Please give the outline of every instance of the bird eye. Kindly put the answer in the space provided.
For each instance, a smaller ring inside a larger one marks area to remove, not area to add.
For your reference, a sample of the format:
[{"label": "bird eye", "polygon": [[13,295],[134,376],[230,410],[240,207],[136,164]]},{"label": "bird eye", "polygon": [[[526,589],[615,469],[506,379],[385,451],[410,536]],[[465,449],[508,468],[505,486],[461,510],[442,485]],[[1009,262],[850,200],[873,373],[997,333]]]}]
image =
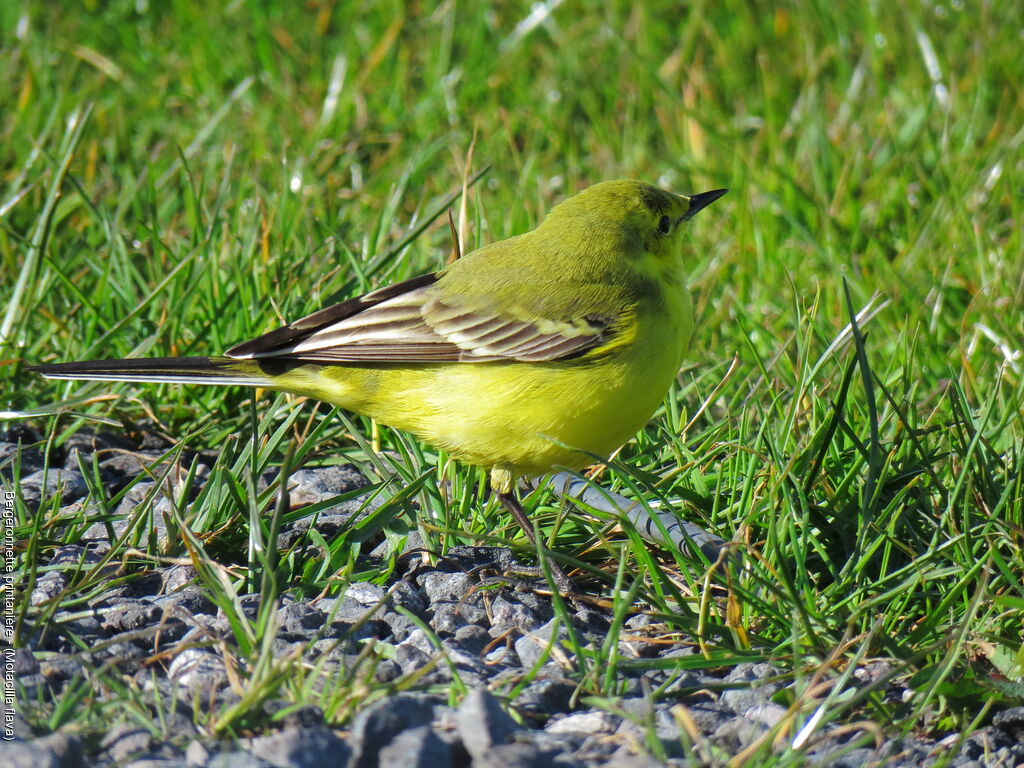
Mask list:
[{"label": "bird eye", "polygon": [[671,226],[671,219],[667,216],[662,216],[658,224],[658,230],[661,234],[666,235],[670,232]]}]

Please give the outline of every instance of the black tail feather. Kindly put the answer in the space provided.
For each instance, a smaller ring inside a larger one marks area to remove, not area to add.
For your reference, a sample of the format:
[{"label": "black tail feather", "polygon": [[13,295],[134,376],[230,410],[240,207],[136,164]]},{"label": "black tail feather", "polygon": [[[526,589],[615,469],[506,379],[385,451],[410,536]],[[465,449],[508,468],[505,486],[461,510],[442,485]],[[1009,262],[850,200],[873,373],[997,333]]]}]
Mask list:
[{"label": "black tail feather", "polygon": [[249,361],[242,361],[219,357],[181,357],[169,358],[94,360],[29,366],[28,370],[39,373],[48,378],[59,379],[158,382],[173,383],[197,383],[223,385],[269,386],[272,382],[267,375],[261,372],[258,366]]}]

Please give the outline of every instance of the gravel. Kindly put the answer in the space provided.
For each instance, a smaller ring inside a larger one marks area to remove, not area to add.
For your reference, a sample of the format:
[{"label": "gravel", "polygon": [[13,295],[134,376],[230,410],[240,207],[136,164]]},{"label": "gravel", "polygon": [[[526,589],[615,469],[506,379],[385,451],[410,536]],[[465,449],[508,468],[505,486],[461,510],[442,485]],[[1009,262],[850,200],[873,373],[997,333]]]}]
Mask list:
[{"label": "gravel", "polygon": [[[704,754],[735,754],[762,738],[788,715],[790,676],[768,663],[744,663],[721,669],[675,669],[671,661],[693,659],[693,645],[655,643],[660,627],[647,615],[629,617],[619,648],[624,658],[659,661],[649,669],[619,669],[620,695],[599,706],[581,693],[567,627],[555,618],[549,598],[518,586],[480,582],[516,566],[510,550],[493,547],[456,547],[430,567],[420,557],[399,557],[387,584],[357,583],[335,598],[282,599],[276,610],[275,655],[294,653],[304,661],[302,685],[327,691],[361,663],[368,642],[392,649],[371,670],[367,686],[413,676],[417,690],[397,693],[385,688],[342,729],[330,728],[319,708],[275,699],[262,703],[265,724],[222,741],[195,730],[195,711],[221,712],[241,699],[236,688],[238,659],[226,653],[234,638],[228,617],[214,605],[191,564],[156,564],[127,581],[116,557],[100,573],[70,609],[57,611],[46,631],[31,639],[13,656],[20,697],[54,703],[104,665],[104,674],[136,688],[135,701],[151,701],[153,729],[116,718],[102,738],[80,740],[72,727],[36,737],[22,717],[14,716],[15,740],[0,742],[0,767],[146,766],[291,768],[399,766],[403,768],[514,768],[691,765],[680,741],[680,721],[698,733]],[[834,722],[820,727],[808,747],[809,764],[839,768],[875,763],[896,766],[925,765],[957,747],[948,764],[959,767],[1024,764],[1024,706],[997,712],[989,725],[967,737],[893,736],[876,748],[870,734]],[[29,450],[21,454],[20,491],[30,509],[52,497],[64,512],[81,514],[87,487],[77,467],[98,465],[110,492],[122,489],[148,467],[175,482],[195,463],[199,479],[209,476],[210,456],[186,455],[177,467],[167,466],[157,445],[134,453],[117,437],[79,438],[43,472],[43,455]],[[126,533],[137,505],[148,495],[169,506],[164,485],[145,480],[128,492],[111,519],[97,521],[80,541],[45,550],[30,600],[37,607],[66,596],[72,573],[100,567],[116,536]],[[367,485],[353,466],[301,469],[289,478],[291,504],[318,504]],[[339,503],[281,529],[279,543],[293,547],[311,526],[327,539],[361,509],[359,499]],[[572,615],[572,631],[582,647],[603,648],[611,616],[588,607]],[[857,670],[853,684],[864,687],[886,677],[889,663],[881,659]],[[14,443],[0,441],[0,479],[13,478]],[[153,514],[140,536],[166,537],[161,514]],[[259,595],[241,595],[238,606],[251,617],[260,609]],[[655,744],[668,762],[660,762],[643,750]],[[886,696],[897,703],[906,691],[896,685]],[[430,636],[401,608],[431,628]],[[850,723],[869,716],[851,712]],[[517,689],[511,702],[499,695]]]}]

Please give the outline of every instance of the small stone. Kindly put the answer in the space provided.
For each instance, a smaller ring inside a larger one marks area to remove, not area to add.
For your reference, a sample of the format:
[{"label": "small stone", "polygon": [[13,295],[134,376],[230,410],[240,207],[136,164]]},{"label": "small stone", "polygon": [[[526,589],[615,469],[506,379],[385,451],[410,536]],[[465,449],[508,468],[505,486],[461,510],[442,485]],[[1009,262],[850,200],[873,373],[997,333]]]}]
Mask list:
[{"label": "small stone", "polygon": [[206,768],[276,768],[271,764],[247,752],[241,751],[232,751],[230,752],[222,752],[215,755],[207,762]]},{"label": "small stone", "polygon": [[193,565],[177,565],[170,568],[164,572],[164,577],[163,590],[166,595],[171,595],[189,587],[198,580],[198,573]]},{"label": "small stone", "polygon": [[128,726],[117,726],[102,739],[100,746],[115,764],[121,764],[129,762],[131,758],[143,755],[150,750],[152,743],[152,736],[149,731],[139,728]]},{"label": "small stone", "polygon": [[191,768],[201,768],[206,765],[210,757],[210,752],[199,740],[193,740],[188,745],[185,751],[185,757],[187,765]]},{"label": "small stone", "polygon": [[84,765],[84,758],[82,745],[76,736],[63,733],[58,731],[38,739],[36,744],[50,751],[55,757],[60,768],[77,768]]},{"label": "small stone", "polygon": [[434,629],[435,633],[442,637],[448,637],[454,634],[465,622],[458,613],[459,605],[453,602],[441,602],[434,605],[435,612],[433,617],[430,622],[430,626]]},{"label": "small stone", "polygon": [[[245,617],[251,620],[255,620],[257,616],[262,598],[260,594],[246,594],[238,597],[236,602]],[[218,619],[226,619],[227,617],[223,609],[218,607],[217,616]]]},{"label": "small stone", "polygon": [[521,631],[532,631],[544,623],[538,614],[528,606],[520,602],[513,602],[500,595],[492,600],[491,615],[491,635],[496,637],[513,629]]},{"label": "small stone", "polygon": [[787,709],[781,705],[771,702],[767,702],[750,708],[744,713],[744,717],[751,721],[765,725],[769,727],[773,727],[781,721],[787,714]]},{"label": "small stone", "polygon": [[50,468],[45,470],[40,470],[22,478],[20,485],[22,499],[29,511],[33,511],[45,499],[50,497],[59,492],[61,505],[67,504],[86,495],[87,487],[83,476],[80,471],[76,470]]},{"label": "small stone", "polygon": [[700,700],[684,705],[687,712],[702,734],[710,735],[727,720],[735,716],[715,701]]},{"label": "small stone", "polygon": [[492,639],[486,629],[476,624],[468,624],[455,630],[453,638],[455,643],[468,652],[478,654],[492,641]]},{"label": "small stone", "polygon": [[158,621],[161,615],[161,610],[150,602],[139,600],[126,600],[108,608],[101,609],[101,628],[108,633],[117,633],[135,630],[147,627]]},{"label": "small stone", "polygon": [[[876,752],[868,748],[858,748],[850,751],[836,750],[837,756],[826,754],[814,761],[816,764],[833,768],[861,768],[867,765],[881,765]],[[967,768],[967,764],[961,763],[957,768]]]},{"label": "small stone", "polygon": [[283,605],[277,612],[280,626],[287,635],[297,638],[309,638],[324,625],[325,617],[320,611],[313,608],[307,603],[300,602]]},{"label": "small stone", "polygon": [[721,695],[721,702],[738,714],[742,714],[756,705],[768,703],[773,695],[783,687],[777,682],[767,683],[762,681],[778,675],[779,671],[769,664],[744,662],[736,666],[725,679],[725,683],[742,684],[744,686],[724,691]]},{"label": "small stone", "polygon": [[199,615],[215,615],[217,610],[216,606],[204,592],[196,587],[189,586],[153,599],[153,605],[168,612],[172,616],[179,615],[177,610],[182,609],[192,617]]},{"label": "small stone", "polygon": [[199,690],[209,690],[221,687],[228,682],[227,674],[224,662],[221,657],[210,651],[196,648],[186,648],[176,655],[169,665],[168,674],[169,679],[184,687]]},{"label": "small stone", "polygon": [[394,605],[404,608],[421,618],[425,617],[429,604],[425,594],[407,581],[403,580],[396,583],[391,589],[391,599]]},{"label": "small stone", "polygon": [[[314,704],[307,704],[296,707],[293,702],[281,699],[271,699],[263,704],[262,709],[265,715],[280,724],[282,728],[305,729],[314,729],[324,726],[325,721],[322,710]],[[282,711],[286,711],[285,715],[278,715]]]},{"label": "small stone", "polygon": [[[21,677],[39,672],[40,666],[38,662],[30,649],[26,648],[15,648],[8,650],[5,649],[4,653],[9,654],[13,653],[13,663],[12,668],[13,674],[17,677]],[[3,657],[6,660],[8,656]]]},{"label": "small stone", "polygon": [[419,580],[420,586],[431,604],[445,601],[456,602],[462,599],[473,586],[473,581],[469,575],[461,572],[453,573],[448,573],[437,571],[432,571],[421,576]]},{"label": "small stone", "polygon": [[552,733],[576,733],[580,734],[609,733],[614,732],[620,723],[620,719],[607,712],[599,710],[573,713],[563,717],[551,720],[545,727],[545,731]]},{"label": "small stone", "polygon": [[0,764],[6,768],[81,768],[84,764],[81,744],[76,737],[60,732],[56,732],[32,741],[10,741],[0,740]]},{"label": "small stone", "polygon": [[[32,730],[28,723],[17,709],[12,709],[9,705],[15,702],[7,702],[7,697],[0,695],[0,722],[4,726],[0,731],[5,736],[9,734],[13,735],[14,739],[26,742],[33,738]],[[33,674],[24,677],[21,682],[22,689],[27,691],[32,689],[31,680],[39,678],[41,686],[43,682],[40,676]],[[7,742],[0,740],[0,755],[2,755],[2,744]]]},{"label": "small stone", "polygon": [[387,590],[382,586],[369,582],[354,582],[345,590],[344,597],[357,603],[363,606],[367,609],[371,608],[383,602],[387,594]]},{"label": "small stone", "polygon": [[433,703],[428,698],[411,694],[400,694],[375,703],[358,714],[353,721],[349,740],[353,750],[353,755],[349,763],[350,768],[377,768],[381,750],[393,741],[398,734],[410,729],[431,724],[433,717]]},{"label": "small stone", "polygon": [[395,647],[394,661],[405,675],[419,670],[426,666],[432,658],[432,654],[424,651],[413,644],[404,642]]},{"label": "small stone", "polygon": [[557,637],[552,650],[567,638],[567,634],[564,628],[557,619],[553,619],[546,624],[526,634],[515,641],[515,649],[524,667],[529,668],[533,667],[552,644],[551,640],[556,631],[557,623]]},{"label": "small stone", "polygon": [[726,721],[719,726],[713,734],[713,738],[720,743],[729,751],[742,749],[750,745],[769,730],[766,726],[737,717]]},{"label": "small stone", "polygon": [[58,571],[51,571],[38,578],[31,594],[30,601],[31,605],[38,605],[56,598],[61,594],[67,586],[67,579],[63,574]]},{"label": "small stone", "polygon": [[514,743],[497,746],[486,754],[473,762],[473,768],[566,768],[564,763],[556,762],[554,753],[542,751],[532,743]]},{"label": "small stone", "polygon": [[992,720],[993,726],[1008,734],[1015,736],[1024,733],[1024,707],[1020,706],[1006,709],[995,714]]},{"label": "small stone", "polygon": [[457,731],[467,751],[474,760],[482,758],[486,753],[497,745],[508,743],[518,728],[517,724],[501,706],[498,700],[486,689],[472,689],[466,696],[457,710],[455,719]]},{"label": "small stone", "polygon": [[315,504],[369,485],[367,479],[352,465],[333,466],[305,468],[290,473],[288,480],[289,503],[294,508]]},{"label": "small stone", "polygon": [[518,710],[546,719],[553,715],[568,712],[572,698],[576,691],[576,685],[568,680],[555,679],[553,680],[537,680],[527,685],[516,699],[514,704]]},{"label": "small stone", "polygon": [[378,766],[402,766],[402,768],[451,768],[453,764],[450,747],[434,733],[430,727],[426,725],[403,731],[380,750]]},{"label": "small stone", "polygon": [[13,741],[0,741],[0,763],[7,768],[60,768],[60,764],[55,754],[50,750],[40,746],[37,742]]},{"label": "small stone", "polygon": [[418,629],[417,625],[411,619],[404,615],[394,612],[388,612],[383,615],[382,620],[390,629],[393,642],[403,642],[410,634]]},{"label": "small stone", "polygon": [[346,765],[351,753],[349,746],[326,727],[316,727],[310,728],[290,727],[279,732],[253,739],[249,748],[251,752],[277,768],[330,768],[341,765]]},{"label": "small stone", "polygon": [[26,434],[14,436],[8,431],[0,434],[0,478],[8,482],[14,479],[14,469],[16,464],[20,465],[20,477],[24,478],[44,467],[43,453],[30,445],[44,440],[41,435]]}]

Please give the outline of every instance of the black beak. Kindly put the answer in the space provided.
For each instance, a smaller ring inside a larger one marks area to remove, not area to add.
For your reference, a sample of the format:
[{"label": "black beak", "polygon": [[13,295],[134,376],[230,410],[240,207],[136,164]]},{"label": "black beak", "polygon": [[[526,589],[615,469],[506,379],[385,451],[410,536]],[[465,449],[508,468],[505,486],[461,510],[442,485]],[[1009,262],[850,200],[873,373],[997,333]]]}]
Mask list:
[{"label": "black beak", "polygon": [[725,189],[718,189],[689,196],[689,207],[686,213],[681,217],[681,221],[685,221],[690,219],[697,213],[724,195],[729,190]]}]

